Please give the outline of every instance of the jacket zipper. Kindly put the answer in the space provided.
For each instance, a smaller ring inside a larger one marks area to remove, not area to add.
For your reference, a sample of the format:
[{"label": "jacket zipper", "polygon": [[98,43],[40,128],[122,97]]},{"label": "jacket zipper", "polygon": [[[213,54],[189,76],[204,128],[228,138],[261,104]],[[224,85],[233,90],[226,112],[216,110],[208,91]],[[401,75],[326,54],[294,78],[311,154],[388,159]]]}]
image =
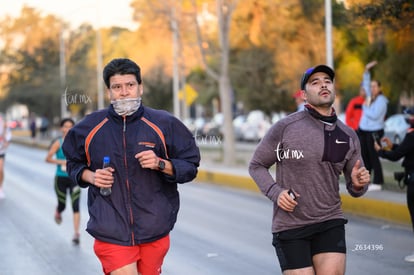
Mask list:
[{"label": "jacket zipper", "polygon": [[129,180],[128,175],[128,169],[126,151],[127,153],[126,138],[126,116],[124,116],[123,119],[123,137],[124,157],[124,163],[126,171],[126,185],[129,203],[130,226],[131,230],[131,235],[132,245],[135,245],[134,235],[133,226],[134,223],[132,210],[131,203],[131,196]]}]

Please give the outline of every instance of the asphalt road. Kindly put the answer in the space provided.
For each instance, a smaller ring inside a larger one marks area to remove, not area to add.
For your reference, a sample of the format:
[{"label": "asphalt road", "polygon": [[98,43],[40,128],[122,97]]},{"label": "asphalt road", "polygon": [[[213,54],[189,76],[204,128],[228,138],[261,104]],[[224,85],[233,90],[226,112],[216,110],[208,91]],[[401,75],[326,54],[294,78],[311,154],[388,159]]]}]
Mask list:
[{"label": "asphalt road", "polygon": [[[228,188],[207,183],[190,183],[180,186],[181,200],[181,208],[177,224],[171,235],[171,247],[163,266],[163,275],[225,275],[258,274],[262,275],[281,274],[271,242],[270,224],[271,216],[271,203],[260,194]],[[71,242],[73,232],[70,207],[63,213],[63,223],[59,226],[55,224],[53,217],[56,201],[53,185],[54,166],[44,162],[46,151],[39,149],[12,144],[6,158],[5,190],[7,198],[0,201],[0,275],[43,275],[102,274],[100,264],[92,250],[93,240],[84,230],[88,217],[86,205],[86,190],[82,190],[81,205],[82,233],[80,246],[74,246]],[[414,274],[414,263],[407,263],[402,260],[404,256],[414,251],[414,236],[410,229],[378,221],[349,217],[349,222],[346,228],[348,249],[347,264],[347,274]]]}]

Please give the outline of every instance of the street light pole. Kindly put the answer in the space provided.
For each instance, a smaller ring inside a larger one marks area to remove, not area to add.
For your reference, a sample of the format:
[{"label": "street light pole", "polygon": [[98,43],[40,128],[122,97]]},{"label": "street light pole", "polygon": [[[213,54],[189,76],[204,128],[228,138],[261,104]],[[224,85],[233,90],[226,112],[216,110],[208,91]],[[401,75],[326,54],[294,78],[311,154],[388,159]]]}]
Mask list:
[{"label": "street light pole", "polygon": [[175,7],[171,7],[171,25],[173,44],[173,79],[173,102],[174,116],[178,118],[181,118],[181,113],[179,95],[178,97],[179,90],[179,86],[178,53],[178,29],[176,15]]},{"label": "street light pole", "polygon": [[333,63],[333,59],[332,38],[332,9],[331,0],[325,0],[325,21],[326,41],[326,59],[327,65],[333,68],[334,64]]},{"label": "street light pole", "polygon": [[102,62],[103,64],[102,57],[102,41],[100,27],[100,1],[97,1],[97,24],[96,29],[97,27],[96,36],[97,60],[97,95],[98,99],[97,109],[99,110],[104,108],[104,96],[102,74],[102,66],[103,68]]},{"label": "street light pole", "polygon": [[66,63],[65,59],[66,54],[64,34],[64,29],[65,28],[61,27],[59,37],[59,54],[60,76],[60,83],[61,89],[59,90],[63,93],[60,96],[61,119],[65,117],[66,117],[66,91],[67,87],[66,82]]},{"label": "street light pole", "polygon": [[97,83],[98,103],[98,107],[97,105],[98,110],[104,108],[104,98],[103,83],[101,78],[102,72],[102,42],[100,29],[98,28],[96,32],[96,37],[97,57]]}]

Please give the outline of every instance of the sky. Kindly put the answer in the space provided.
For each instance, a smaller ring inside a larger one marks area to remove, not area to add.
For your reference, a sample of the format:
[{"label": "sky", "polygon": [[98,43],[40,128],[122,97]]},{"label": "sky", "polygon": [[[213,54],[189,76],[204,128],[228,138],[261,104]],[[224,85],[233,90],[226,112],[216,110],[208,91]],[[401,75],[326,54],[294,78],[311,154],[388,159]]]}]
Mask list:
[{"label": "sky", "polygon": [[135,29],[137,24],[132,21],[132,10],[129,5],[132,0],[47,0],[0,0],[0,17],[7,15],[14,17],[19,16],[23,5],[29,6],[37,9],[42,15],[53,14],[64,19],[71,24],[71,27],[76,28],[82,23],[87,22],[95,26],[106,27],[113,26],[126,27],[130,29]]}]

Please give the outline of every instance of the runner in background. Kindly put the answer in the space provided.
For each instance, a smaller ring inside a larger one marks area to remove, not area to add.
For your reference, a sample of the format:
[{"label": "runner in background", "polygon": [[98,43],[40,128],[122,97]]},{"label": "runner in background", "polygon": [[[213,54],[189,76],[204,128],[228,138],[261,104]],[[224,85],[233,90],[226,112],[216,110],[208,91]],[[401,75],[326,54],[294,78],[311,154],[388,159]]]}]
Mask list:
[{"label": "runner in background", "polygon": [[54,186],[57,197],[58,205],[57,205],[54,217],[57,224],[61,224],[62,220],[62,216],[61,213],[65,210],[67,193],[69,192],[72,204],[73,216],[74,235],[72,240],[75,245],[79,244],[80,239],[80,235],[79,231],[80,223],[79,200],[81,191],[79,186],[70,179],[66,171],[66,159],[61,146],[62,146],[64,139],[69,130],[75,125],[74,121],[70,118],[64,118],[60,124],[62,135],[53,141],[46,156],[46,162],[56,164],[56,172],[54,182]]},{"label": "runner in background", "polygon": [[10,128],[7,126],[7,122],[3,115],[1,113],[0,115],[0,199],[4,199],[5,198],[5,194],[3,189],[4,173],[4,169],[5,155],[10,141],[12,136]]}]

